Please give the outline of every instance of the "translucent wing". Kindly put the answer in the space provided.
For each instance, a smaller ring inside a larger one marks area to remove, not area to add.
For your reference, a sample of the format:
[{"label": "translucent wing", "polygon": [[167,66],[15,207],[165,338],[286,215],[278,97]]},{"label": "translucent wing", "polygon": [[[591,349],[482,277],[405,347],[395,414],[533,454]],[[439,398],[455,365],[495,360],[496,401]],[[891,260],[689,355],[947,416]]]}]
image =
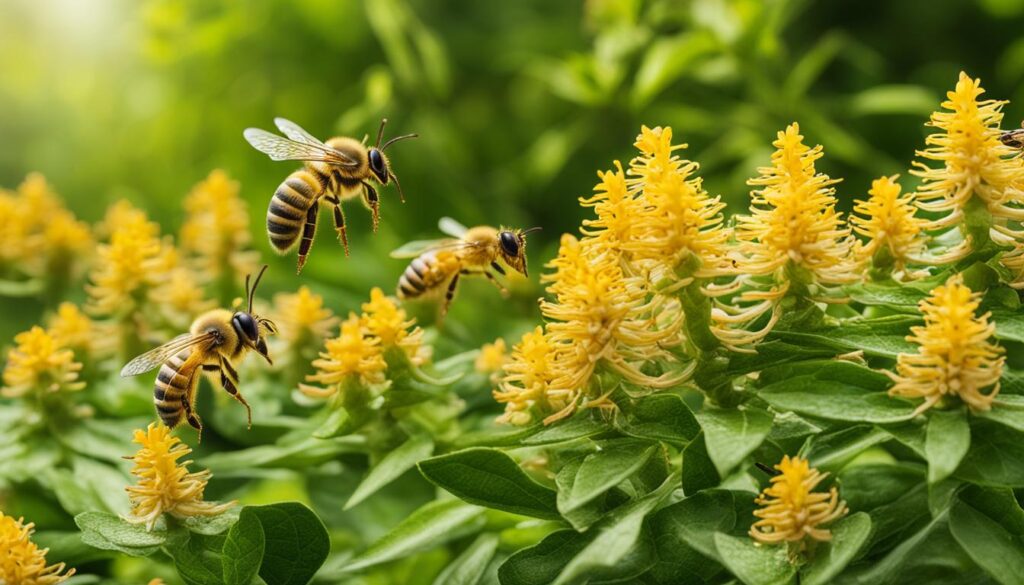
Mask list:
[{"label": "translucent wing", "polygon": [[279,161],[289,160],[304,161],[320,161],[346,167],[358,166],[357,162],[341,152],[326,146],[293,141],[260,129],[248,128],[243,132],[243,136],[253,147],[269,156],[272,160]]},{"label": "translucent wing", "polygon": [[438,225],[439,229],[444,233],[453,237],[458,238],[463,237],[468,230],[468,228],[450,217],[444,216],[439,220]]},{"label": "translucent wing", "polygon": [[322,141],[313,136],[302,128],[297,124],[281,117],[273,119],[278,129],[290,139],[294,141],[316,146],[325,147]]},{"label": "translucent wing", "polygon": [[419,256],[426,252],[445,249],[455,249],[472,246],[475,244],[456,239],[444,238],[446,239],[424,240],[420,240],[412,241],[391,252],[390,256],[393,258],[414,258]]},{"label": "translucent wing", "polygon": [[196,336],[187,333],[177,337],[162,345],[138,356],[123,367],[120,374],[123,378],[144,373],[157,368],[173,356],[184,349],[198,345],[213,339],[213,333],[208,333]]}]

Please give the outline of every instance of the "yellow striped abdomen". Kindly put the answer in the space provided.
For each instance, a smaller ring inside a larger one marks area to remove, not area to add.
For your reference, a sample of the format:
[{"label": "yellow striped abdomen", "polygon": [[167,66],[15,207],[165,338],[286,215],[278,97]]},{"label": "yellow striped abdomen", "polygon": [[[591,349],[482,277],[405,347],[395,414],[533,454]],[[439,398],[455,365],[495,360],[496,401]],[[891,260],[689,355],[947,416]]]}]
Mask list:
[{"label": "yellow striped abdomen", "polygon": [[198,380],[196,373],[197,362],[188,364],[184,369],[193,349],[186,348],[170,358],[160,367],[154,389],[154,402],[159,416],[167,427],[172,428],[181,422],[184,412],[184,406],[183,401],[188,399],[188,395],[194,385]]},{"label": "yellow striped abdomen", "polygon": [[438,252],[426,252],[412,261],[400,278],[396,295],[401,299],[409,299],[416,298],[437,290],[446,285],[461,270],[461,263],[457,255],[450,251],[442,251]]},{"label": "yellow striped abdomen", "polygon": [[308,211],[324,192],[324,183],[318,175],[305,168],[291,174],[277,189],[270,203],[267,214],[267,229],[270,242],[277,251],[284,253],[294,246],[299,240],[305,226]]}]

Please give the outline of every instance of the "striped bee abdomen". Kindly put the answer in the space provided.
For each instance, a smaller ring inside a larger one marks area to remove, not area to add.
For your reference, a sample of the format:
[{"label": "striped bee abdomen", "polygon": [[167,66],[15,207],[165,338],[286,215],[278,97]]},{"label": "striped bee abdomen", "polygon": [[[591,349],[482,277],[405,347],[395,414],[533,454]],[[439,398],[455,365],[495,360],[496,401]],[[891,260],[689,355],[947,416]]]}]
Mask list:
[{"label": "striped bee abdomen", "polygon": [[186,348],[168,359],[159,369],[154,389],[154,402],[159,416],[166,426],[173,428],[181,421],[184,411],[183,401],[187,399],[191,384],[195,382],[195,368],[189,367],[189,371],[182,371],[185,364],[192,352],[192,348]]},{"label": "striped bee abdomen", "polygon": [[282,253],[294,246],[302,235],[308,212],[324,190],[323,182],[317,175],[303,168],[293,173],[279,186],[270,202],[267,214],[267,227],[269,239],[274,248]]},{"label": "striped bee abdomen", "polygon": [[457,257],[449,252],[427,252],[412,260],[399,280],[397,295],[400,299],[409,299],[416,298],[433,291],[450,280],[460,270],[460,263]]}]

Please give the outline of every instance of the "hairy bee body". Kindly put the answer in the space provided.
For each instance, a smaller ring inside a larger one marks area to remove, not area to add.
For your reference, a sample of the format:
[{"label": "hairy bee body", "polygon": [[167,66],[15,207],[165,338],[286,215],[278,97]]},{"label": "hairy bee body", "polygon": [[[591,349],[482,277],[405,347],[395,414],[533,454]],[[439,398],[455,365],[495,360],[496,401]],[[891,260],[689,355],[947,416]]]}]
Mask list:
[{"label": "hairy bee body", "polygon": [[170,358],[160,367],[154,389],[154,401],[159,417],[167,427],[173,428],[180,423],[184,415],[183,401],[185,397],[193,392],[198,379],[195,367],[185,368],[193,351],[190,347],[181,351]]},{"label": "hairy bee body", "polygon": [[[493,273],[504,275],[505,271],[497,260],[526,276],[525,233],[518,230],[499,229],[488,226],[479,226],[468,229],[458,225],[458,239],[423,242],[427,247],[414,256],[400,278],[397,289],[397,297],[403,300],[430,296],[443,290],[446,294],[442,310],[443,316],[454,296],[461,275],[483,275],[504,291]],[[396,251],[397,257],[413,257],[404,250]]]}]

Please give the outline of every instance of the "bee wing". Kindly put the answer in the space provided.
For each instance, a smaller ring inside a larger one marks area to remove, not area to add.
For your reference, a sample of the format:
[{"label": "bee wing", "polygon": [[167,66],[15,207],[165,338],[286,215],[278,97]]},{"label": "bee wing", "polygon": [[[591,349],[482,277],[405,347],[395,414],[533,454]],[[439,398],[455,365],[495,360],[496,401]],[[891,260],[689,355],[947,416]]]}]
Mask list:
[{"label": "bee wing", "polygon": [[393,258],[414,258],[419,256],[426,252],[445,249],[455,249],[463,247],[469,247],[474,244],[456,239],[444,238],[446,239],[424,240],[418,240],[409,242],[389,254]]},{"label": "bee wing", "polygon": [[281,117],[276,117],[274,121],[278,129],[292,141],[323,147],[327,147],[321,141],[306,131],[297,124],[291,121]]},{"label": "bee wing", "polygon": [[456,220],[455,220],[450,217],[444,216],[439,220],[438,225],[439,229],[444,233],[456,238],[462,238],[468,230],[468,228]]},{"label": "bee wing", "polygon": [[177,337],[162,345],[136,357],[123,367],[120,374],[123,378],[144,373],[157,368],[173,356],[184,349],[207,342],[213,339],[213,333],[208,333],[196,336],[187,333]]},{"label": "bee wing", "polygon": [[358,166],[358,163],[343,153],[327,146],[300,142],[288,139],[257,128],[247,128],[242,134],[253,147],[269,156],[272,160],[279,161],[289,160],[304,161],[319,161],[346,167]]}]

